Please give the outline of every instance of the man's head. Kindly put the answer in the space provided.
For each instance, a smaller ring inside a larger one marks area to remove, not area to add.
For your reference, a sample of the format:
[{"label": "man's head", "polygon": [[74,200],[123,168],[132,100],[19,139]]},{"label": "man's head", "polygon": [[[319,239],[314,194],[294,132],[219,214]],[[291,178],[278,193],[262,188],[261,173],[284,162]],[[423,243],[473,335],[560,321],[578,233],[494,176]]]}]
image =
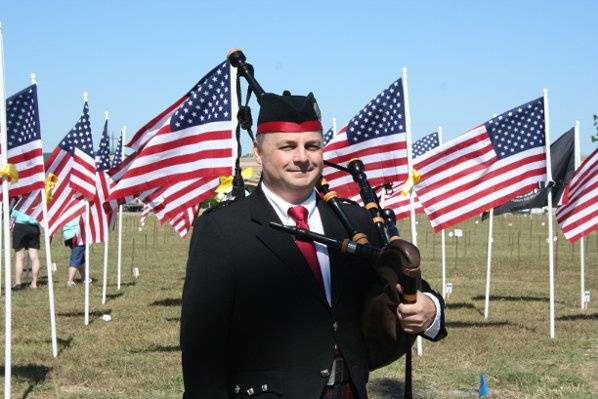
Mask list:
[{"label": "man's head", "polygon": [[254,155],[258,164],[262,166],[262,174],[263,182],[275,193],[287,201],[293,203],[298,203],[305,199],[311,192],[320,175],[323,166],[322,149],[323,144],[319,110],[315,99],[311,93],[307,96],[291,96],[287,91],[281,96],[270,93],[263,96],[261,100],[261,107],[258,120],[257,135],[254,145]]}]

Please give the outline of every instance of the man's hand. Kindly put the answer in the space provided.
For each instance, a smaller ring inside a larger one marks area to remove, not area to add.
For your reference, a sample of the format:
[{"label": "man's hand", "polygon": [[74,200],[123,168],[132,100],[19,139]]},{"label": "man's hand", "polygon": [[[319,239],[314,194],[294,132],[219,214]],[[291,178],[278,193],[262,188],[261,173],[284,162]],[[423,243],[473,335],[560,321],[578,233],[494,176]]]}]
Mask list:
[{"label": "man's hand", "polygon": [[[424,332],[431,325],[435,318],[437,310],[433,300],[418,290],[416,296],[417,298],[415,303],[400,303],[397,309],[397,314],[401,327],[406,333],[413,334],[418,334]],[[403,291],[401,285],[397,283],[396,288],[400,296]]]}]

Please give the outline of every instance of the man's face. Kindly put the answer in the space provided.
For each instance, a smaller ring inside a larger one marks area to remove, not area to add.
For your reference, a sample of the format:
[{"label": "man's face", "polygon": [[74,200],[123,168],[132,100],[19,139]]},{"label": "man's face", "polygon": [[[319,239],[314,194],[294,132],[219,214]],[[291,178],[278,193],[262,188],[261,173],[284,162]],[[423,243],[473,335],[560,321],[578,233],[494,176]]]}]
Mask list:
[{"label": "man's face", "polygon": [[323,166],[322,149],[322,136],[319,131],[292,133],[268,133],[260,138],[261,142],[254,147],[254,153],[257,163],[262,166],[262,176],[265,184],[275,193],[291,203],[298,203],[307,197],[311,192],[320,175]]}]

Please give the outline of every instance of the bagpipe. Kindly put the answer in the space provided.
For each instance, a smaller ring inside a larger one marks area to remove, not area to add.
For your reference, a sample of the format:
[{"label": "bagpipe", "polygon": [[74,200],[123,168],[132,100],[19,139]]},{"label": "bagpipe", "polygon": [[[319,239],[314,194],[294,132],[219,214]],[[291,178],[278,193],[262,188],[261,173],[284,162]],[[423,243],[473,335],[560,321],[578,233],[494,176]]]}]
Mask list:
[{"label": "bagpipe", "polygon": [[[336,192],[331,190],[326,180],[322,178],[316,187],[321,197],[333,210],[350,237],[349,239],[339,240],[296,227],[270,222],[270,226],[298,237],[321,243],[341,253],[361,257],[374,265],[376,271],[386,282],[383,292],[367,301],[362,318],[362,330],[368,346],[369,366],[371,370],[390,364],[404,354],[406,361],[404,398],[412,399],[412,384],[411,349],[416,337],[405,333],[400,327],[396,313],[399,303],[415,303],[417,291],[421,284],[420,255],[416,246],[400,238],[394,213],[391,209],[382,209],[377,196],[368,181],[365,172],[365,166],[361,160],[355,159],[348,162],[347,167],[324,161],[326,165],[350,174],[358,186],[364,206],[376,228],[382,248],[372,245],[366,234],[357,230],[343,209],[345,200],[340,198]],[[255,93],[258,103],[265,92],[255,78],[253,67],[246,62],[246,58],[241,50],[235,49],[230,51],[227,58],[232,66],[237,68],[239,76],[244,77],[248,85],[246,105],[240,107],[238,116],[241,126],[253,137],[251,130],[251,114],[247,105],[251,91]],[[243,184],[238,166],[232,184]],[[396,288],[397,283],[401,284],[403,291],[400,298]],[[242,189],[234,188],[233,192],[242,193]]]}]

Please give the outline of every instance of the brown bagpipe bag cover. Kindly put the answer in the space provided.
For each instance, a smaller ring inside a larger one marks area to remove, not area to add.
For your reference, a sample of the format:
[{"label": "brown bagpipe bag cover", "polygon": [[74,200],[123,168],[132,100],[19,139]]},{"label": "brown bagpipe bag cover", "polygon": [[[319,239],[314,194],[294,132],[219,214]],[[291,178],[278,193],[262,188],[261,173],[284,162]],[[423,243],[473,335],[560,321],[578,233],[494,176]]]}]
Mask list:
[{"label": "brown bagpipe bag cover", "polygon": [[416,279],[418,289],[421,284],[420,253],[416,246],[404,240],[400,239],[393,241],[383,249],[375,265],[377,273],[381,276],[385,283],[384,289],[379,294],[369,298],[365,305],[362,317],[362,330],[368,347],[369,369],[373,370],[390,364],[406,353],[412,347],[417,335],[406,333],[401,329],[396,311],[400,301],[396,287],[397,283],[402,282],[405,275]]}]

